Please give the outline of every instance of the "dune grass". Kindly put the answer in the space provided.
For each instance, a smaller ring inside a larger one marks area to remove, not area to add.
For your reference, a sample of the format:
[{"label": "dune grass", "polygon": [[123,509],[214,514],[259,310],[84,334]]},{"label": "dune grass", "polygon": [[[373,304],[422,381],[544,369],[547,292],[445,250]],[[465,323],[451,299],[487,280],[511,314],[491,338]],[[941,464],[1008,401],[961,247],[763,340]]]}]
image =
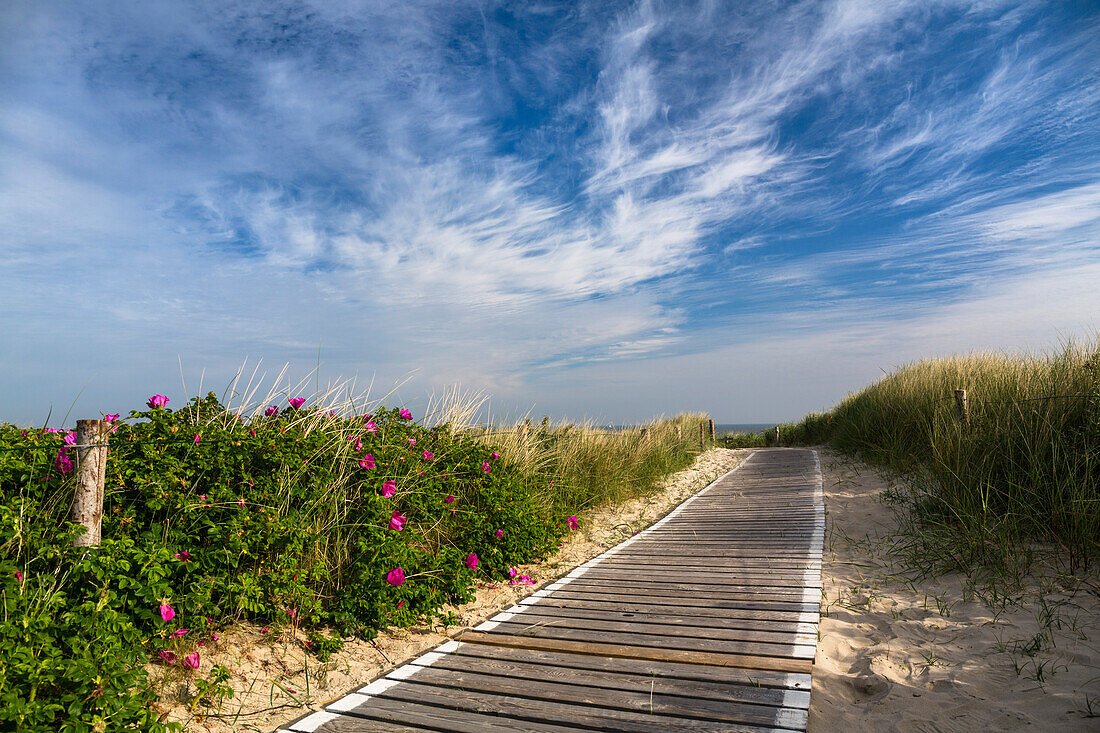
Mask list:
[{"label": "dune grass", "polygon": [[[938,569],[1018,567],[1038,543],[1055,549],[1073,570],[1100,558],[1100,341],[1069,344],[1054,353],[1023,355],[983,353],[920,361],[900,368],[822,414],[811,414],[798,423],[781,426],[781,444],[829,444],[873,464],[887,466],[906,475],[911,490],[904,496],[915,524],[907,547],[917,562]],[[954,390],[967,389],[969,425],[957,418]]]},{"label": "dune grass", "polygon": [[700,453],[699,424],[708,420],[705,414],[684,413],[671,418],[658,418],[645,425],[621,430],[601,430],[592,423],[551,423],[547,417],[535,425],[527,421],[513,427],[492,427],[481,431],[480,440],[489,445],[497,446],[505,460],[522,467],[527,475],[544,477],[543,494],[551,507],[580,511],[597,506],[617,503],[650,492],[661,478],[685,467]]}]

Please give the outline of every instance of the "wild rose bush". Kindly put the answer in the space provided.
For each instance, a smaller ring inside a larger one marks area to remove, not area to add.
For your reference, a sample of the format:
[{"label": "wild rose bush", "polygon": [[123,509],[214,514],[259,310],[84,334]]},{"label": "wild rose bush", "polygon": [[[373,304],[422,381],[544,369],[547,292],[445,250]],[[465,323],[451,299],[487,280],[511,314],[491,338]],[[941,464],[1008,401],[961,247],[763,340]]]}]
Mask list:
[{"label": "wild rose bush", "polygon": [[[66,432],[31,431],[0,425],[0,448],[44,446],[34,450],[0,451],[0,601],[0,729],[84,731],[114,729],[165,730],[150,710],[155,697],[142,667],[153,660],[204,672],[201,643],[213,641],[220,624],[239,618],[371,637],[384,625],[405,625],[448,604],[470,600],[475,579],[507,579],[510,567],[544,557],[567,528],[539,491],[543,479],[506,462],[485,442],[456,436],[444,426],[429,429],[415,422],[408,410],[380,409],[370,416],[338,417],[298,403],[272,407],[251,421],[229,414],[212,394],[173,411],[165,395],[151,397],[148,409],[115,421],[108,458],[102,544],[91,552],[70,547],[75,528],[65,522],[72,494],[73,436]],[[332,653],[332,637],[312,631],[314,651]]]}]

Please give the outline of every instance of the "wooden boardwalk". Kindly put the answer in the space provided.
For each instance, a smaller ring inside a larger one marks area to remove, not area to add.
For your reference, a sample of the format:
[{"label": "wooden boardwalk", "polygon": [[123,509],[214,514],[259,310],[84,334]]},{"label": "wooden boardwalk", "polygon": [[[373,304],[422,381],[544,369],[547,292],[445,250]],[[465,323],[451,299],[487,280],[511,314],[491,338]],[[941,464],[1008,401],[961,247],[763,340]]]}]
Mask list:
[{"label": "wooden boardwalk", "polygon": [[824,529],[820,466],[815,451],[803,449],[761,449],[650,528],[588,562],[504,612],[362,688],[280,729],[284,731],[338,733],[377,731],[798,731],[806,728],[819,615],[821,553]]}]

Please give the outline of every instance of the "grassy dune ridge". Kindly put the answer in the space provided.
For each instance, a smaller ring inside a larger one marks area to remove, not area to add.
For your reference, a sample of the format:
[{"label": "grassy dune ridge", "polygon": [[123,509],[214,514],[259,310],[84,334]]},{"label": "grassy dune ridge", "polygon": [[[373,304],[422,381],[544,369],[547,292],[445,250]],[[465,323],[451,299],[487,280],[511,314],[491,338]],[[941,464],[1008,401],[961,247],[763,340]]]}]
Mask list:
[{"label": "grassy dune ridge", "polygon": [[[911,489],[902,497],[911,508],[916,530],[908,548],[920,563],[940,569],[968,568],[976,564],[1012,566],[1029,552],[1028,539],[1055,546],[1073,569],[1100,557],[1100,340],[1087,343],[1069,343],[1056,352],[1026,356],[986,353],[919,361],[902,367],[842,401],[828,413],[808,415],[802,422],[780,426],[780,442],[787,444],[829,444],[866,461],[903,472]],[[957,420],[954,390],[967,389],[970,419],[968,427]]]}]

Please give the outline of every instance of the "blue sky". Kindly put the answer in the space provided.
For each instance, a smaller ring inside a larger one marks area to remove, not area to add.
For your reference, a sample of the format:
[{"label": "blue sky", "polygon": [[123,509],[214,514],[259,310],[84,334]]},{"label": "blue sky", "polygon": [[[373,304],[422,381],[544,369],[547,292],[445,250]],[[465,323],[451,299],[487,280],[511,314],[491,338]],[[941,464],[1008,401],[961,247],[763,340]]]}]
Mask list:
[{"label": "blue sky", "polygon": [[54,421],[136,408],[154,391],[180,397],[199,383],[222,390],[245,360],[273,378],[287,363],[291,383],[320,364],[320,381],[355,377],[414,406],[446,384],[487,391],[499,412],[628,422],[683,409],[704,409],[724,423],[792,419],[830,405],[888,369],[913,359],[975,349],[1040,349],[1096,331],[1100,302],[1100,10],[1089,2],[673,2],[613,3],[225,2],[46,3],[14,1],[0,8],[0,367],[3,420],[40,425],[52,404]]}]

